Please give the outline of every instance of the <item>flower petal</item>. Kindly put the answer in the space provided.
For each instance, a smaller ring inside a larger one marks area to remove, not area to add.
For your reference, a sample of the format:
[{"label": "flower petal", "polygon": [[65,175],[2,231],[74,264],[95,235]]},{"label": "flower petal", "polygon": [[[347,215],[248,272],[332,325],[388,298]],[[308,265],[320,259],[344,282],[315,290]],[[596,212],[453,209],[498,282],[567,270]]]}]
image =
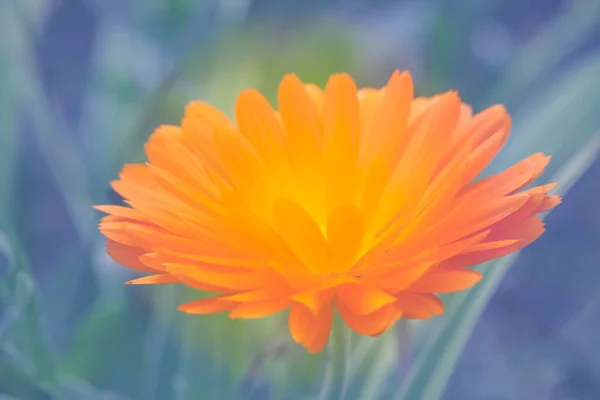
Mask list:
[{"label": "flower petal", "polygon": [[303,167],[307,161],[315,163],[319,158],[322,136],[322,132],[315,104],[311,100],[307,93],[304,85],[296,75],[290,74],[284,77],[279,85],[278,100],[280,114],[286,131],[286,143],[289,155],[293,164],[299,167]]},{"label": "flower petal", "polygon": [[345,205],[337,208],[330,214],[327,224],[327,242],[330,258],[331,268],[334,273],[339,273],[348,271],[355,262],[361,248],[364,232],[364,223],[361,211],[355,205]]},{"label": "flower petal", "polygon": [[321,310],[327,301],[331,301],[324,299],[323,293],[315,290],[310,290],[304,292],[298,293],[291,297],[291,301],[292,300],[304,306],[312,313],[316,316]]},{"label": "flower petal", "polygon": [[325,95],[324,143],[323,152],[326,194],[328,210],[332,210],[343,204],[350,203],[354,197],[356,185],[355,179],[359,147],[360,133],[360,126],[358,108],[357,90],[354,82],[350,76],[346,74],[332,75],[326,86]]},{"label": "flower petal", "polygon": [[325,98],[324,91],[319,87],[313,84],[305,84],[304,86],[307,95],[315,107],[316,112],[318,117],[322,123],[324,112]]},{"label": "flower petal", "polygon": [[179,310],[189,314],[208,314],[220,312],[227,311],[231,310],[237,303],[224,300],[219,296],[216,297],[213,297],[189,302],[183,304],[178,307]]},{"label": "flower petal", "polygon": [[154,273],[158,271],[145,265],[140,261],[140,257],[148,251],[138,248],[129,246],[107,238],[106,245],[106,250],[110,257],[118,263],[129,268],[139,271]]},{"label": "flower petal", "polygon": [[288,318],[290,332],[293,338],[296,342],[304,345],[311,354],[319,353],[324,347],[328,340],[333,322],[334,310],[331,302],[323,308],[319,314],[315,316],[304,306],[300,304],[293,304],[290,310],[289,319]]},{"label": "flower petal", "polygon": [[156,275],[152,275],[139,278],[132,280],[126,282],[126,284],[161,284],[182,283],[173,276],[169,274],[158,274]]},{"label": "flower petal", "polygon": [[198,101],[193,101],[185,108],[185,116],[182,121],[181,125],[183,132],[182,142],[193,152],[197,155],[213,174],[214,177],[218,177],[222,182],[229,182],[229,177],[220,160],[214,145],[214,136],[217,129],[221,127],[231,126],[232,123],[227,116],[214,107],[206,103]]},{"label": "flower petal", "polygon": [[[468,158],[469,164],[469,168],[463,178],[463,182],[467,183],[478,176],[497,154],[506,142],[511,128],[511,120],[503,106],[494,106],[477,115],[473,118],[471,127],[469,127],[471,132],[466,134],[475,140],[475,146]],[[481,142],[477,143],[478,138]]]},{"label": "flower petal", "polygon": [[376,159],[382,160],[387,165],[386,178],[395,165],[396,157],[399,153],[401,144],[406,141],[404,137],[409,115],[411,102],[413,97],[413,82],[409,73],[395,71],[383,91],[373,90],[361,91],[362,98],[360,102],[361,106],[361,120],[363,124],[360,148],[360,164],[367,167]]},{"label": "flower petal", "polygon": [[203,283],[208,285],[238,290],[251,290],[260,288],[263,284],[255,274],[246,272],[238,273],[225,273],[221,272],[216,268],[205,267],[197,265],[189,265],[170,263],[165,264],[166,270],[173,275],[180,276],[184,275],[197,282]]},{"label": "flower petal", "polygon": [[411,136],[406,148],[389,181],[381,197],[374,223],[374,229],[378,232],[386,226],[391,220],[395,220],[397,224],[405,224],[413,214],[429,184],[435,170],[440,163],[444,145],[457,122],[460,114],[460,100],[455,93],[449,92],[440,97],[431,110],[427,112],[422,122],[415,128],[410,127],[406,134]]},{"label": "flower petal", "polygon": [[242,135],[230,128],[221,127],[216,130],[214,138],[215,147],[221,161],[231,180],[243,198],[253,207],[259,210],[263,216],[268,217],[267,197],[271,189],[267,180],[267,170],[254,148],[250,144]]},{"label": "flower petal", "polygon": [[539,238],[543,233],[545,229],[544,225],[539,217],[534,216],[529,218],[509,224],[503,224],[495,229],[493,226],[491,235],[499,240],[489,242],[486,241],[476,246],[472,247],[469,251],[449,259],[442,263],[441,266],[446,267],[461,267],[472,266],[513,253],[528,245]]},{"label": "flower petal", "polygon": [[391,327],[393,324],[401,315],[397,308],[394,304],[390,304],[383,307],[372,313],[364,315],[355,314],[347,307],[342,303],[337,304],[338,310],[344,321],[351,329],[359,334],[370,336],[377,336],[381,334]]},{"label": "flower petal", "polygon": [[292,304],[288,318],[288,322],[290,333],[294,341],[302,345],[313,329],[314,322],[316,317],[307,307],[301,304]]},{"label": "flower petal", "polygon": [[144,218],[140,214],[138,211],[132,208],[128,207],[109,205],[102,206],[94,206],[93,208],[105,213],[115,216],[133,220],[136,221],[145,222]]},{"label": "flower petal", "polygon": [[417,281],[407,289],[409,292],[430,294],[433,293],[449,293],[463,290],[471,287],[482,279],[482,274],[476,271],[462,268],[437,267],[430,270],[426,273]]},{"label": "flower petal", "polygon": [[[386,271],[375,276],[365,275],[363,280],[374,285],[388,293],[398,293],[403,291],[419,280],[436,263],[430,262],[415,262],[417,263],[402,266]],[[367,273],[370,271],[364,271]]]},{"label": "flower petal", "polygon": [[239,318],[242,319],[252,319],[266,317],[278,312],[286,308],[290,305],[290,301],[286,299],[277,299],[273,300],[269,300],[254,302],[243,303],[238,305],[233,308],[229,315],[230,318],[235,319]]},{"label": "flower petal", "polygon": [[395,305],[402,313],[402,317],[409,319],[428,319],[433,315],[441,315],[444,311],[444,306],[441,300],[436,295],[430,294],[402,293],[404,294],[398,296],[398,299]]},{"label": "flower petal", "polygon": [[238,124],[239,130],[249,141],[260,156],[271,170],[271,173],[280,175],[278,182],[285,185],[285,178],[289,179],[289,174],[290,166],[284,148],[285,137],[283,128],[276,116],[275,112],[267,100],[258,92],[254,90],[248,90],[241,93],[236,104],[236,120]]},{"label": "flower petal", "polygon": [[319,227],[309,213],[293,200],[287,199],[280,199],[275,202],[273,210],[273,218],[275,226],[280,235],[287,245],[302,262],[308,268],[314,273],[321,274],[329,272],[329,258],[328,254],[327,243]]},{"label": "flower petal", "polygon": [[342,304],[352,313],[360,315],[370,314],[387,305],[395,302],[396,298],[381,290],[374,286],[361,283],[345,283],[336,288],[337,303]]}]

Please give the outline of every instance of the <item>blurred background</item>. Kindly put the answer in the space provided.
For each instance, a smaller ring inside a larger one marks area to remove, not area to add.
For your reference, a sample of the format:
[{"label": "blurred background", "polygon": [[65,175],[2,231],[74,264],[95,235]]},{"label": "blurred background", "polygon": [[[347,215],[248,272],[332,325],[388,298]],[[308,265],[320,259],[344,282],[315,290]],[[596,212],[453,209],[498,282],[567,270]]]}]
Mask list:
[{"label": "blurred background", "polygon": [[499,102],[505,104],[515,119],[511,139],[487,173],[497,171],[538,150],[555,156],[542,180],[561,179],[564,202],[547,217],[547,234],[520,254],[481,266],[487,277],[471,291],[446,297],[447,314],[421,323],[401,323],[377,340],[353,337],[351,367],[343,374],[348,399],[545,400],[600,399],[600,240],[600,136],[600,0],[330,0],[119,0],[0,0],[0,399],[75,399],[333,399],[340,372],[332,369],[337,350],[311,357],[290,341],[284,315],[260,321],[229,321],[226,316],[185,317],[175,309],[179,302],[199,296],[178,287],[130,287],[121,283],[134,276],[107,257],[97,226],[100,215],[89,205],[121,201],[109,187],[123,163],[144,161],[143,144],[157,124],[178,123],[188,100],[203,99],[230,113],[239,90],[254,86],[273,100],[279,80],[288,71],[322,86],[331,73],[343,71],[353,74],[359,85],[382,86],[394,69],[411,70],[419,96],[455,89],[478,110]]}]

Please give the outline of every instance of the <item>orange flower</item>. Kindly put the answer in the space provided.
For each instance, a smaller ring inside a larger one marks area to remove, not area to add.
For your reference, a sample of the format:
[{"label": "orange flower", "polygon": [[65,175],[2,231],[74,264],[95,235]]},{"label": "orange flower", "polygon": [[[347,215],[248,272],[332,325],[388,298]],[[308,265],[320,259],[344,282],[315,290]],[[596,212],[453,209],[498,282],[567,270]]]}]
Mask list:
[{"label": "orange flower", "polygon": [[204,314],[228,311],[231,318],[260,318],[289,308],[290,335],[313,353],[319,352],[328,340],[335,306],[348,326],[361,335],[379,336],[401,317],[421,319],[443,313],[443,304],[435,294],[466,290],[481,279],[479,272],[466,268],[513,252],[536,240],[545,229],[537,214],[559,205],[560,197],[546,194],[556,183],[522,190],[539,176],[551,158],[536,153],[499,174],[473,182],[503,146],[510,130],[510,118],[503,106],[494,106],[474,115],[453,91],[430,98],[413,98],[413,85],[410,74],[395,72],[384,89],[357,89],[348,74],[332,75],[324,91],[313,85],[305,85],[294,75],[285,76],[279,87],[278,112],[255,90],[242,91],[237,101],[234,121],[204,102],[190,103],[180,126],[161,126],[150,138],[145,149],[150,161],[145,165],[126,165],[113,186],[130,207],[102,206],[96,208],[107,213],[99,227],[107,239],[108,253],[120,264],[151,275],[129,282],[139,284],[180,283],[218,295],[179,306],[185,313]]}]

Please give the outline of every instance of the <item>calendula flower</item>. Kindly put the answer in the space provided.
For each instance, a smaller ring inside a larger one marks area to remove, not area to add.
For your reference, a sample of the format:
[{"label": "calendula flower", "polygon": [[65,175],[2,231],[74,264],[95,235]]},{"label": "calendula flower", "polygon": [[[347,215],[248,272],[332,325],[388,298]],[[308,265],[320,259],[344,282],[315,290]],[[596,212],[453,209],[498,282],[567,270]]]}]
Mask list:
[{"label": "calendula flower", "polygon": [[321,351],[329,337],[335,308],[349,327],[359,334],[378,336],[400,318],[423,319],[443,313],[443,305],[436,294],[466,290],[481,279],[481,274],[467,267],[514,252],[536,240],[545,229],[538,214],[559,204],[560,197],[546,194],[556,183],[523,190],[540,175],[551,158],[535,153],[501,173],[475,180],[505,143],[512,123],[504,107],[496,105],[474,115],[453,91],[430,98],[414,98],[410,74],[395,72],[383,89],[358,89],[347,74],[332,75],[324,90],[302,82],[294,75],[285,76],[279,86],[278,111],[256,90],[247,90],[238,95],[234,121],[204,102],[192,102],[187,108],[180,126],[160,126],[145,145],[149,162],[144,165],[126,165],[113,186],[129,206],[99,206],[107,214],[99,226],[107,241],[107,252],[120,264],[151,275],[128,282],[138,284],[180,283],[216,295],[181,305],[178,309],[193,315],[228,311],[231,318],[259,318],[289,309],[289,328],[293,339],[313,353]]}]

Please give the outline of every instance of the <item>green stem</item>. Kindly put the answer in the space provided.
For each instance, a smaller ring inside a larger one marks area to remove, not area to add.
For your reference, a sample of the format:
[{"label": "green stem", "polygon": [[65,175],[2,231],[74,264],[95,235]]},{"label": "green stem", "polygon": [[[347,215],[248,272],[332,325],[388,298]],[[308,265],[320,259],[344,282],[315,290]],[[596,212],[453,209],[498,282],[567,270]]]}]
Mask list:
[{"label": "green stem", "polygon": [[343,324],[343,368],[342,382],[340,392],[339,400],[345,400],[347,395],[348,388],[350,375],[352,356],[352,333],[350,328]]},{"label": "green stem", "polygon": [[335,392],[339,393],[338,398],[341,400],[345,400],[347,395],[349,380],[349,374],[351,366],[351,333],[349,328],[340,319],[335,319],[330,339],[326,349],[326,359],[325,372],[318,398],[320,400],[328,400],[336,397]]}]

